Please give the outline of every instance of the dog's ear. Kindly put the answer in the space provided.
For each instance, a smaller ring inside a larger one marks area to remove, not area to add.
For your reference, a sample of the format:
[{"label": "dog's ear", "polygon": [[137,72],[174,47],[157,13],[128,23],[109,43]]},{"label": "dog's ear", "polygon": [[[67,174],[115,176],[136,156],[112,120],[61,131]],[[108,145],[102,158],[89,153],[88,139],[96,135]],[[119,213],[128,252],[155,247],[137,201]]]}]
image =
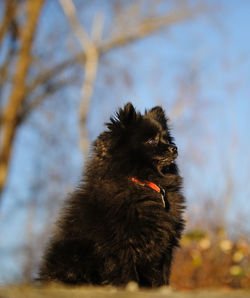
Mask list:
[{"label": "dog's ear", "polygon": [[118,112],[114,115],[116,116],[110,118],[110,123],[106,123],[107,127],[112,131],[114,131],[118,129],[126,129],[134,124],[141,115],[139,114],[141,113],[136,113],[136,111],[133,105],[129,102],[123,107],[125,108],[120,108]]},{"label": "dog's ear", "polygon": [[145,112],[145,115],[151,118],[152,118],[157,121],[161,124],[164,130],[168,129],[167,128],[167,124],[168,120],[163,109],[159,106],[156,106],[150,110]]},{"label": "dog's ear", "polygon": [[136,121],[137,115],[137,114],[133,105],[130,102],[126,104],[123,109],[121,108],[120,107],[118,114],[117,112],[117,117],[120,121],[125,127]]}]

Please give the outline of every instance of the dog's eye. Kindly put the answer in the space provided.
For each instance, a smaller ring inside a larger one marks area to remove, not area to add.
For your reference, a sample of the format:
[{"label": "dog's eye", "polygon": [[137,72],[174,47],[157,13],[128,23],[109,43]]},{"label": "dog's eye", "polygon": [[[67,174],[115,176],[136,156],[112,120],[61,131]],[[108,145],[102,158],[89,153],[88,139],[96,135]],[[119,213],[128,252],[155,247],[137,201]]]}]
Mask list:
[{"label": "dog's eye", "polygon": [[148,145],[152,146],[156,146],[158,144],[157,140],[152,138],[152,139],[147,140],[146,143]]}]

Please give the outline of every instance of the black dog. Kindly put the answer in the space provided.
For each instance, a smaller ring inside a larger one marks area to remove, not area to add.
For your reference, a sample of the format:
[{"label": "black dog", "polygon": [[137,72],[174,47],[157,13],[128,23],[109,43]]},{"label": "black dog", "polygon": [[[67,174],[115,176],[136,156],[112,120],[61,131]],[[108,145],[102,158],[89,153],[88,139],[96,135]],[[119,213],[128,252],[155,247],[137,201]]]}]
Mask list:
[{"label": "black dog", "polygon": [[108,130],[103,132],[94,143],[93,153],[87,165],[82,182],[68,200],[58,223],[58,228],[51,240],[46,250],[40,272],[40,279],[46,281],[56,281],[73,284],[86,284],[105,285],[109,284],[119,286],[125,285],[130,281],[135,281],[141,286],[155,287],[168,284],[173,250],[178,244],[184,225],[182,214],[184,207],[184,198],[180,192],[182,180],[178,173],[178,169],[174,161],[177,156],[177,150],[167,126],[167,119],[161,107],[155,107],[143,115],[136,112],[132,104],[128,102],[107,125]]}]

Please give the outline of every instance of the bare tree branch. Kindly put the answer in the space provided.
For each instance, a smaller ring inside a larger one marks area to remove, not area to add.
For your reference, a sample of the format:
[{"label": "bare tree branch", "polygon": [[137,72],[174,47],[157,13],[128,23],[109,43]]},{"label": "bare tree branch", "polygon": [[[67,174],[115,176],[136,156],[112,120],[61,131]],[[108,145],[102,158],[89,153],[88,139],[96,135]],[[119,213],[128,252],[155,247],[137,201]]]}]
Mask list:
[{"label": "bare tree branch", "polygon": [[16,8],[15,4],[16,0],[9,0],[5,2],[5,8],[1,25],[0,26],[0,45],[2,41],[5,34],[8,29],[9,26],[12,21],[16,11],[15,7]]},{"label": "bare tree branch", "polygon": [[[103,26],[98,25],[98,30],[95,21],[91,32],[95,32],[94,35],[99,34],[98,42],[94,42],[95,36],[91,38],[83,27],[78,19],[75,6],[71,0],[59,0],[61,5],[75,35],[82,48],[82,53],[75,56],[75,58],[63,63],[55,68],[46,72],[41,77],[37,77],[30,87],[31,89],[41,84],[44,78],[46,79],[50,76],[55,74],[55,69],[63,71],[64,67],[78,63],[80,61],[84,68],[85,75],[82,90],[82,94],[80,104],[80,116],[81,138],[81,147],[84,153],[86,153],[88,149],[88,140],[86,128],[86,118],[89,110],[93,88],[98,66],[99,57],[108,51],[115,48],[120,47],[149,35],[156,31],[165,27],[190,18],[194,15],[201,11],[205,7],[197,6],[196,8],[192,9],[185,7],[160,17],[148,17],[138,21],[137,23],[130,25],[124,26],[124,21],[119,24],[117,23],[116,29],[109,38],[101,43],[100,38]],[[136,5],[132,5],[125,16],[122,17],[122,20],[130,20],[130,15],[132,15],[132,19],[136,19],[135,14],[138,14],[139,8],[137,2]]]},{"label": "bare tree branch", "polygon": [[9,101],[3,114],[2,133],[2,140],[0,152],[0,193],[2,192],[4,184],[6,180],[12,148],[13,142],[15,136],[17,124],[18,115],[19,111],[24,99],[25,93],[25,80],[31,61],[31,50],[32,42],[35,32],[36,26],[41,9],[44,1],[42,0],[38,0],[34,1],[30,0],[27,3],[27,19],[23,26],[21,30],[20,42],[21,46],[18,54],[15,74],[14,75],[12,89]]},{"label": "bare tree branch", "polygon": [[63,79],[59,80],[50,84],[46,87],[46,91],[45,91],[38,95],[32,98],[32,101],[25,104],[22,108],[18,118],[18,124],[20,124],[25,121],[30,114],[42,104],[45,100],[58,91],[61,90],[67,86],[71,86],[79,79],[76,77],[69,77],[71,78]]},{"label": "bare tree branch", "polygon": [[[159,21],[157,20],[158,16],[147,18],[145,18],[138,24],[133,28],[131,28],[127,31],[120,32],[120,35],[116,34],[111,36],[102,42],[101,44],[97,45],[97,50],[100,57],[108,51],[113,49],[118,48],[131,43],[140,39],[157,31],[172,25],[178,22],[184,21],[189,19],[201,12],[205,11],[206,7],[199,5],[194,8],[187,8],[180,10],[182,11],[171,12],[161,17]],[[27,89],[31,91],[41,84],[62,72],[66,69],[79,63],[85,63],[86,59],[86,55],[83,51],[57,65],[41,73],[35,78],[33,82]],[[122,28],[127,30],[127,28]]]},{"label": "bare tree branch", "polygon": [[[5,9],[1,25],[0,26],[0,45],[3,41],[3,37],[9,32],[12,40],[10,48],[9,48],[5,58],[0,67],[0,102],[2,98],[1,96],[1,92],[4,85],[7,80],[8,73],[9,71],[9,67],[12,61],[12,59],[15,53],[15,42],[17,37],[18,27],[17,23],[15,20],[17,8],[16,10],[16,2],[15,0],[11,0],[9,1],[5,1]],[[1,107],[1,101],[0,103],[0,109]],[[0,117],[1,119],[1,114]]]},{"label": "bare tree branch", "polygon": [[[24,2],[28,9],[25,23],[18,30],[17,40],[20,45],[20,49],[13,54],[8,62],[2,64],[2,74],[4,74],[4,82],[8,79],[8,68],[15,62],[15,68],[14,73],[10,78],[11,88],[10,95],[5,103],[0,106],[4,109],[0,116],[0,124],[1,128],[0,141],[0,195],[1,193],[7,176],[13,143],[18,126],[25,120],[32,111],[40,105],[49,93],[53,93],[67,85],[67,82],[63,83],[60,79],[60,75],[65,71],[76,65],[82,65],[84,69],[84,79],[82,89],[82,96],[80,104],[81,146],[85,153],[88,147],[87,138],[86,127],[85,123],[91,100],[99,60],[102,55],[111,50],[129,44],[155,32],[178,22],[184,21],[205,10],[204,7],[197,6],[192,8],[185,6],[178,7],[170,12],[163,14],[157,14],[154,9],[150,11],[149,15],[141,18],[139,2],[134,5],[130,6],[128,10],[117,18],[117,22],[106,39],[102,41],[103,21],[100,16],[96,16],[93,22],[91,33],[89,35],[78,20],[75,7],[72,0],[59,0],[68,19],[73,32],[81,46],[81,52],[58,64],[38,74],[31,82],[26,82],[29,67],[32,65],[31,48],[38,17],[42,7],[44,0],[27,0]],[[14,23],[15,13],[19,7],[19,1],[15,0],[7,0],[5,10],[9,15],[9,20],[4,16],[0,25],[0,42],[8,30],[11,23],[10,18]],[[43,94],[32,96],[36,92],[38,88],[41,88]],[[51,86],[51,82],[56,85],[48,92],[46,87]],[[12,4],[14,8],[11,11]]]},{"label": "bare tree branch", "polygon": [[[97,72],[98,63],[99,57],[99,52],[96,46],[87,33],[84,28],[80,23],[78,19],[75,7],[71,0],[59,0],[66,16],[71,26],[73,32],[77,38],[80,44],[85,55],[85,64],[83,65],[85,73],[84,79],[82,87],[80,105],[80,125],[81,133],[80,144],[83,152],[86,154],[88,150],[88,139],[86,127],[86,118],[89,111],[90,103],[93,91],[93,88]],[[103,27],[99,26],[99,23],[95,22],[92,30],[95,39],[97,36],[100,38]]]},{"label": "bare tree branch", "polygon": [[182,9],[178,11],[173,11],[161,17],[159,16],[153,16],[146,18],[142,19],[139,23],[132,26],[131,27],[127,26],[125,31],[122,27],[112,36],[105,41],[105,39],[99,50],[103,53],[115,48],[124,46],[124,45],[140,39],[166,27],[174,24],[178,22],[184,21],[189,19],[198,13],[204,11],[205,7],[200,5],[193,9],[188,8]]}]

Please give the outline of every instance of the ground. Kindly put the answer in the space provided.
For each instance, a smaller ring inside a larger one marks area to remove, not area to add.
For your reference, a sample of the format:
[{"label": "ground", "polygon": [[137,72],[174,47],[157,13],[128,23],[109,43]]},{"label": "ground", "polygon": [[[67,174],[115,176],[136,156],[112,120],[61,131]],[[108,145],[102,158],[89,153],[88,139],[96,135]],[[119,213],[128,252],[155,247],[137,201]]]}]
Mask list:
[{"label": "ground", "polygon": [[65,287],[58,285],[52,285],[44,287],[38,286],[18,286],[0,287],[0,298],[17,298],[21,297],[30,298],[50,297],[55,298],[76,298],[80,297],[89,298],[108,298],[112,297],[127,298],[159,298],[163,297],[172,298],[224,298],[222,297],[231,298],[250,298],[250,291],[223,289],[207,289],[188,291],[176,291],[168,287],[163,287],[156,290],[150,290],[138,289],[136,284],[130,283],[126,289],[119,289],[112,287]]}]

